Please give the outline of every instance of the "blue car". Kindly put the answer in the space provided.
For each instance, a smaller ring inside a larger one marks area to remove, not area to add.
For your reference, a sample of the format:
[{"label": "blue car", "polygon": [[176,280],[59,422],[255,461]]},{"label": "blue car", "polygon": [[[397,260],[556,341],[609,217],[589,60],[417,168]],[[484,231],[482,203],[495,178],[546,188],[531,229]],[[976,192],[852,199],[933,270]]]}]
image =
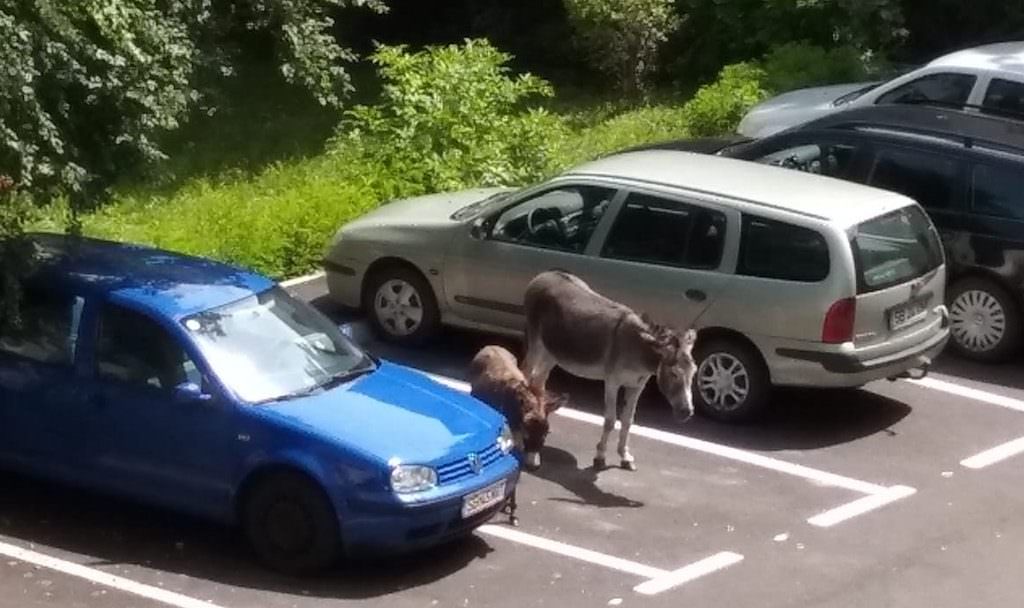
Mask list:
[{"label": "blue car", "polygon": [[506,421],[489,407],[411,370],[375,359],[358,348],[328,319],[263,276],[211,261],[148,248],[89,239],[33,234],[41,260],[24,284],[20,323],[0,331],[0,467],[121,496],[240,526],[257,554],[270,567],[295,574],[323,569],[342,554],[409,551],[469,534],[505,504],[518,481],[519,469]]}]

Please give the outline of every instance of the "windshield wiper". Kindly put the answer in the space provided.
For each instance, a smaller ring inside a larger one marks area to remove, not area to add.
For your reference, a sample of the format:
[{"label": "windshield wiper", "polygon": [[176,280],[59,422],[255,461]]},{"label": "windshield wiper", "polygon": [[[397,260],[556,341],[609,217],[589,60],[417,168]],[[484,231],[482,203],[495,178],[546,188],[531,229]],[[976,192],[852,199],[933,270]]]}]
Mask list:
[{"label": "windshield wiper", "polygon": [[274,402],[295,400],[312,394],[328,390],[352,381],[377,369],[377,362],[372,356],[364,355],[364,357],[356,367],[334,375],[322,382],[276,397],[256,402],[257,405]]}]

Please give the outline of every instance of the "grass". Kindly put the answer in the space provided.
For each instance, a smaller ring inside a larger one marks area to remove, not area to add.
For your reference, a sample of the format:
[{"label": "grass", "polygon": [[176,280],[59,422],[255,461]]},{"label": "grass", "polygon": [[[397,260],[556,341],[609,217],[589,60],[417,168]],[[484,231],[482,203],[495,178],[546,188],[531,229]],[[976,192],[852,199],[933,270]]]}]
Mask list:
[{"label": "grass", "polygon": [[[152,171],[119,184],[108,203],[81,218],[86,235],[146,244],[244,265],[278,278],[299,275],[317,267],[326,244],[341,225],[377,206],[402,176],[382,176],[374,167],[360,166],[345,155],[325,153],[325,144],[340,116],[322,108],[274,76],[256,71],[241,75],[223,110],[211,116],[200,115],[164,145],[172,159]],[[576,92],[555,99],[550,108],[565,120],[571,134],[558,149],[558,163],[563,169],[602,154],[640,143],[686,136],[686,126],[679,100],[660,99],[638,108],[612,99],[594,100]],[[57,206],[47,210],[35,229],[62,229],[67,209]]]}]

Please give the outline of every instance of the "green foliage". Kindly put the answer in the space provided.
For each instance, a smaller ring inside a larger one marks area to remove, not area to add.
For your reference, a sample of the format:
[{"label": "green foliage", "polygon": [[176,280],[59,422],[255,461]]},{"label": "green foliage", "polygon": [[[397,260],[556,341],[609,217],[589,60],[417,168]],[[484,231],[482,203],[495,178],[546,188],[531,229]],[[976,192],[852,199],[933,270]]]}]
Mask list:
[{"label": "green foliage", "polygon": [[622,92],[631,95],[645,90],[650,76],[656,69],[659,48],[679,26],[681,21],[677,13],[674,0],[565,0],[565,5],[582,47],[597,68],[609,76]]},{"label": "green foliage", "polygon": [[765,98],[767,94],[763,84],[766,76],[764,70],[752,63],[739,63],[726,66],[721,70],[716,81],[701,87],[693,98],[684,105],[683,109],[691,135],[697,137],[721,135],[733,132],[745,113],[753,106]]},{"label": "green foliage", "polygon": [[463,45],[451,45],[410,52],[404,47],[381,46],[372,58],[384,83],[380,102],[374,106],[360,105],[348,112],[332,145],[336,151],[359,153],[364,163],[376,167],[378,173],[402,180],[402,188],[393,188],[395,194],[456,189],[470,186],[520,184],[537,178],[551,171],[553,153],[563,132],[558,118],[544,110],[525,106],[532,98],[552,96],[553,92],[547,82],[530,75],[513,76],[505,65],[510,58],[483,40],[469,40]]},{"label": "green foliage", "polygon": [[761,62],[765,75],[764,85],[770,91],[778,93],[811,86],[863,81],[868,78],[867,70],[860,53],[853,47],[845,46],[827,49],[804,42],[793,42],[774,47]]},{"label": "green foliage", "polygon": [[[609,153],[641,144],[687,137],[689,133],[687,116],[676,103],[663,105],[642,107],[598,120],[594,120],[589,127],[582,128],[566,140],[558,155],[559,167],[564,169]],[[605,108],[599,108],[594,111],[595,116],[603,116]]]}]

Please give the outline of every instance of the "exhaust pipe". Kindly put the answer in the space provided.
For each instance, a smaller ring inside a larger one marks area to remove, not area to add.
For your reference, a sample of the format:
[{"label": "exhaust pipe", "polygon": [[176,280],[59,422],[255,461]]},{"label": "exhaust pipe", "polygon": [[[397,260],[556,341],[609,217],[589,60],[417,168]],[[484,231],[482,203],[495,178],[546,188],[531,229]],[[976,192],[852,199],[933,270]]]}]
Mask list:
[{"label": "exhaust pipe", "polygon": [[886,378],[891,382],[901,379],[919,380],[926,377],[931,363],[930,357],[920,355],[917,359],[915,366],[899,374]]}]

